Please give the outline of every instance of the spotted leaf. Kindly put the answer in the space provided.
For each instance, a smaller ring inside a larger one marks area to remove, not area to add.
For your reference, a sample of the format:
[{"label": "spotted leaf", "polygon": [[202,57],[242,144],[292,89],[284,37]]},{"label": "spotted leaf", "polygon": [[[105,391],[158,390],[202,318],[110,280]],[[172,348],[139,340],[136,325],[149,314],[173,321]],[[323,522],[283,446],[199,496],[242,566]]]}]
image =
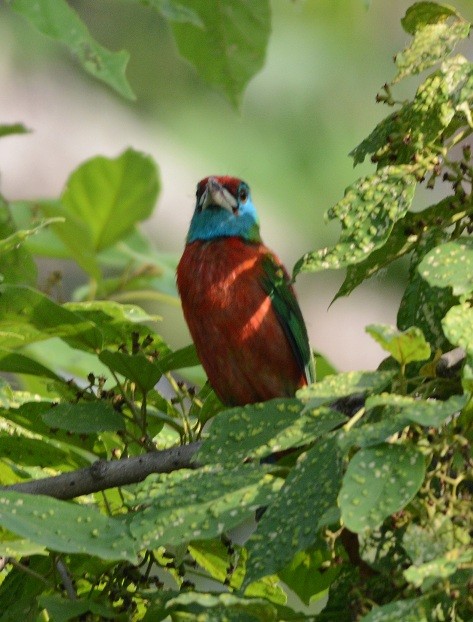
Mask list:
[{"label": "spotted leaf", "polygon": [[287,565],[297,552],[310,546],[314,543],[325,515],[336,505],[336,499],[340,486],[342,471],[341,453],[338,449],[335,436],[331,435],[319,441],[311,450],[301,456],[295,468],[290,472],[280,493],[262,516],[256,531],[247,542],[248,555],[247,570],[244,586],[261,577],[275,573]]},{"label": "spotted leaf", "polygon": [[339,496],[339,503],[343,521],[347,528],[357,533],[377,527],[390,515],[404,508],[412,499],[421,485],[425,474],[424,456],[414,445],[387,444],[361,449],[351,460],[345,474]]},{"label": "spotted leaf", "polygon": [[123,559],[137,563],[136,545],[122,523],[106,516],[91,507],[65,502],[41,495],[26,495],[9,491],[2,491],[0,497],[0,525],[36,544],[44,546],[55,551],[71,553],[84,553],[112,560]]}]

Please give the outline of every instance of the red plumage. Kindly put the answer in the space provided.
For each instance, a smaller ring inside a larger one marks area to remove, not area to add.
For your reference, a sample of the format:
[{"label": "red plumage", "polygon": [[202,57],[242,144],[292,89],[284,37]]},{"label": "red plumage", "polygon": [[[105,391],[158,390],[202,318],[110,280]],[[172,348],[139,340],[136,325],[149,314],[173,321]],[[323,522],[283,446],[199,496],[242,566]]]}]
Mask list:
[{"label": "red plumage", "polygon": [[[241,405],[283,396],[293,396],[297,389],[307,384],[306,375],[295,357],[293,348],[273,307],[270,297],[263,287],[264,275],[264,262],[270,257],[288,278],[285,270],[278,258],[262,243],[247,242],[239,237],[225,237],[209,241],[199,240],[187,244],[177,270],[177,284],[181,296],[183,311],[200,359],[212,386],[222,402],[228,405]],[[205,186],[207,179],[199,183]]]}]

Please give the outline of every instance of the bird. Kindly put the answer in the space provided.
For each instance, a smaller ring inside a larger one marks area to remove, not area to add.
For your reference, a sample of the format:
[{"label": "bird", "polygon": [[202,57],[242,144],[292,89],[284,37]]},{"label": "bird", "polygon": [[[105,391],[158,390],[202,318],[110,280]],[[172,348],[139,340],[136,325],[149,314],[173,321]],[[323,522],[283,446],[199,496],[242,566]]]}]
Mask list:
[{"label": "bird", "polygon": [[315,370],[306,326],[288,273],[280,260],[262,241],[258,216],[252,200],[248,183],[229,175],[205,177],[197,185],[195,209],[190,224],[183,253],[177,268],[177,285],[184,315],[200,361],[206,373],[211,386],[222,403],[231,407],[262,402],[278,397],[293,397],[298,389],[315,381]]}]

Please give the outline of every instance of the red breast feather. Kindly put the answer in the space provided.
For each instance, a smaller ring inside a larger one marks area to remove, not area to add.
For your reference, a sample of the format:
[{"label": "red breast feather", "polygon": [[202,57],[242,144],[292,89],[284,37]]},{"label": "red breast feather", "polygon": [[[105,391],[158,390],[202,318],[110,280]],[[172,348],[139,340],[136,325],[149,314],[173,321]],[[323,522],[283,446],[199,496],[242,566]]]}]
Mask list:
[{"label": "red breast feather", "polygon": [[200,359],[212,386],[223,403],[230,405],[241,405],[283,396],[293,396],[296,390],[306,384],[305,374],[298,363],[287,337],[272,307],[271,301],[261,284],[264,274],[262,262],[272,252],[262,244],[250,244],[237,237],[229,237],[208,242],[196,241],[187,245],[177,270],[177,283],[182,302],[183,311]]}]

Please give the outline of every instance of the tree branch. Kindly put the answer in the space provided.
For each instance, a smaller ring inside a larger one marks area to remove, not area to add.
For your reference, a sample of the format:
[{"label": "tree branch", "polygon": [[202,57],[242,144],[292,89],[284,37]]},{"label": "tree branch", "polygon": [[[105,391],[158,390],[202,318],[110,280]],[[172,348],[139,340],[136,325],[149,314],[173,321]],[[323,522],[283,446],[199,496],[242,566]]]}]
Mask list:
[{"label": "tree branch", "polygon": [[120,486],[137,483],[145,479],[150,473],[166,473],[185,468],[195,469],[199,465],[191,460],[200,447],[202,442],[196,442],[162,451],[151,452],[140,456],[110,461],[98,460],[89,467],[47,478],[29,481],[6,486],[0,486],[0,491],[13,491],[30,494],[41,494],[65,500]]}]

